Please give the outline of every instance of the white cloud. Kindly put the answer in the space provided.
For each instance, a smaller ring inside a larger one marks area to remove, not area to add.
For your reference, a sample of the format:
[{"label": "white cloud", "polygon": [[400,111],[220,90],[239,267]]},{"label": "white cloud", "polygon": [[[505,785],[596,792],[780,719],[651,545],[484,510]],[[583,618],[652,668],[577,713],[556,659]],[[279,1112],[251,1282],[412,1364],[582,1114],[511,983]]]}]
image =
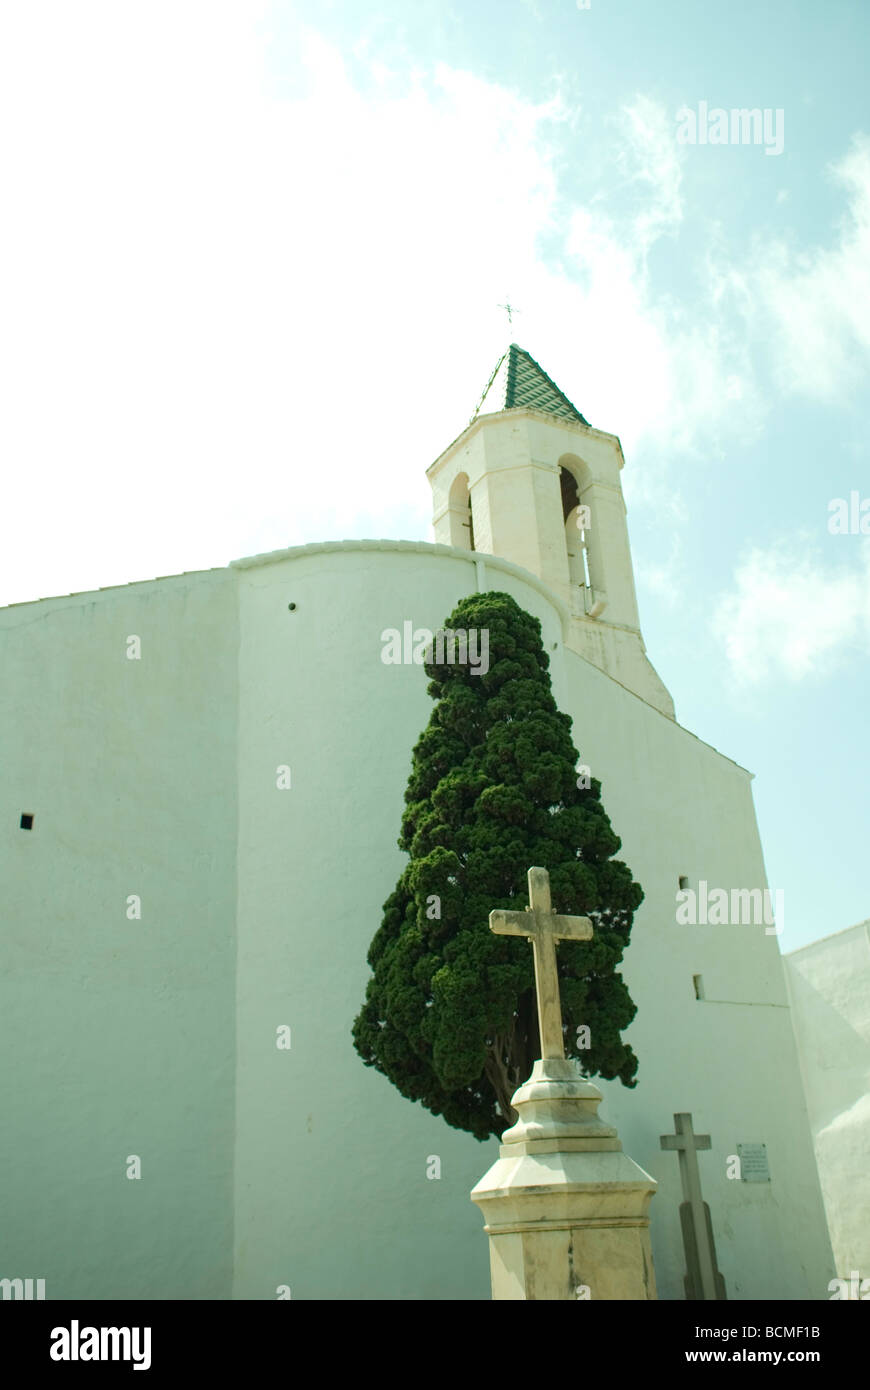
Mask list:
[{"label": "white cloud", "polygon": [[634,243],[645,260],[649,248],[663,235],[675,232],[683,221],[682,170],[679,148],[674,138],[673,119],[663,105],[640,94],[624,113],[630,135],[629,147],[634,165],[631,175],[645,195],[634,225]]},{"label": "white cloud", "polygon": [[[826,677],[851,651],[870,652],[870,547],[863,543],[855,558],[826,566],[806,539],[800,549],[780,543],[767,550],[753,549],[737,565],[734,578],[735,589],[718,602],[713,619],[714,634],[724,643],[733,672],[740,683],[751,686],[779,677],[796,683],[810,677]],[[852,537],[842,537],[843,545],[850,544]]]},{"label": "white cloud", "polygon": [[305,29],[296,31],[291,99],[268,73],[259,6],[156,4],[147,8],[113,5],[6,7],[0,15],[0,116],[4,130],[2,175],[7,214],[0,229],[0,356],[6,389],[0,446],[13,480],[0,525],[0,602],[211,564],[247,551],[348,534],[426,534],[429,508],[423,469],[464,425],[499,345],[498,311],[514,266],[535,263],[535,241],[550,215],[555,190],[545,132],[561,118],[557,102],[533,104],[471,75],[440,68],[432,77],[383,80],[363,95],[336,49]]},{"label": "white cloud", "polygon": [[[465,71],[389,72],[382,63],[355,77],[336,47],[301,26],[270,48],[266,5],[156,1],[144,9],[107,2],[22,6],[0,9],[0,120],[8,133],[0,158],[7,216],[0,227],[0,361],[7,393],[0,442],[11,480],[0,528],[0,603],[222,563],[239,554],[347,534],[428,536],[429,497],[423,469],[465,425],[506,336],[497,306],[507,295],[523,310],[513,330],[594,424],[620,433],[629,455],[646,441],[666,452],[694,447],[733,414],[734,398],[749,415],[751,377],[711,303],[709,322],[656,295],[649,272],[650,250],[683,223],[680,155],[665,108],[640,96],[621,115],[614,148],[630,211],[608,214],[597,192],[567,206],[556,172],[566,131],[580,163],[603,129],[554,97],[537,103]],[[630,496],[661,496],[663,479],[650,469],[626,471]]]},{"label": "white cloud", "polygon": [[825,401],[836,401],[865,379],[870,362],[870,138],[859,133],[853,140],[848,154],[831,167],[831,175],[847,194],[847,207],[831,245],[815,247],[811,252],[797,251],[780,239],[767,249],[756,247],[759,265],[734,277],[749,289],[748,317],[755,319],[759,334],[764,337],[779,388],[785,392],[800,392]]},{"label": "white cloud", "polygon": [[[758,427],[758,407],[748,349],[738,332],[731,330],[717,301],[716,278],[704,272],[695,311],[656,290],[649,262],[655,243],[678,235],[685,217],[682,187],[683,152],[675,140],[672,116],[661,103],[641,95],[621,111],[613,137],[615,189],[630,210],[612,215],[599,193],[569,210],[563,269],[536,265],[524,288],[535,313],[522,316],[519,332],[547,345],[546,369],[564,387],[573,380],[583,385],[574,402],[594,425],[619,434],[629,458],[649,444],[662,456],[682,452],[715,452],[715,439],[724,426],[750,436]],[[624,484],[630,500],[658,503],[672,487],[661,465],[647,465],[641,470],[627,469]],[[589,131],[581,124],[577,137],[581,150]]]},{"label": "white cloud", "polygon": [[670,515],[666,523],[671,529],[658,531],[662,543],[653,548],[647,543],[642,552],[638,551],[637,578],[640,589],[652,593],[671,610],[685,604],[686,566],[681,533],[673,528],[675,523],[682,524],[687,520],[685,509],[679,499],[675,499],[670,507],[666,500],[659,514],[663,520]]}]

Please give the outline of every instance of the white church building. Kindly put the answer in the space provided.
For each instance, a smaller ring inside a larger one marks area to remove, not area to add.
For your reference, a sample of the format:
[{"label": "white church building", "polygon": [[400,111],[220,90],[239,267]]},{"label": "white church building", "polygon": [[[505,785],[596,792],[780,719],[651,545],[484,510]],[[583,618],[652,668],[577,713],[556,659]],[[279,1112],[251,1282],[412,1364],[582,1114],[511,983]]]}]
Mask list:
[{"label": "white church building", "polygon": [[626,1152],[657,1180],[650,1229],[659,1298],[685,1298],[678,1156],[660,1145],[682,1112],[712,1144],[697,1157],[728,1299],[826,1299],[835,1274],[777,934],[766,922],[678,921],[677,898],[720,889],[746,897],[767,885],[748,772],[682,727],[641,638],[616,436],[592,427],[524,350],[507,351],[472,422],[431,466],[435,543],[375,540],[318,543],[235,561],[227,567],[17,605],[1,610],[0,779],[2,783],[0,1017],[4,1065],[0,1082],[0,1279],[44,1279],[46,1299],[488,1299],[489,1245],[469,1192],[497,1157],[497,1140],[482,1144],[407,1100],[355,1053],[350,1032],[369,978],[366,953],[404,861],[396,845],[412,749],[432,710],[421,665],[383,663],[383,631],[441,627],[459,599],[478,591],[504,591],[540,620],[558,706],[572,717],[574,743],[595,777],[632,874],[645,890],[622,971],[639,1012],[626,1035],[641,1061],[635,1090],[602,1081],[602,1117],[616,1126]]}]

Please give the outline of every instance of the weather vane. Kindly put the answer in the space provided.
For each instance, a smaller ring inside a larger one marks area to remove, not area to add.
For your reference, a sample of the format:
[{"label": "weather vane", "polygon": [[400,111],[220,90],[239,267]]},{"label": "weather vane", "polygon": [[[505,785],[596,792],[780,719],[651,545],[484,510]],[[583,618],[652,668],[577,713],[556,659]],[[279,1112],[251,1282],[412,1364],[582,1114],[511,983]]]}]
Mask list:
[{"label": "weather vane", "polygon": [[509,326],[510,331],[512,328],[512,322],[513,314],[520,312],[515,306],[511,305],[509,301],[504,302],[506,303],[496,306],[502,309],[507,313]]}]

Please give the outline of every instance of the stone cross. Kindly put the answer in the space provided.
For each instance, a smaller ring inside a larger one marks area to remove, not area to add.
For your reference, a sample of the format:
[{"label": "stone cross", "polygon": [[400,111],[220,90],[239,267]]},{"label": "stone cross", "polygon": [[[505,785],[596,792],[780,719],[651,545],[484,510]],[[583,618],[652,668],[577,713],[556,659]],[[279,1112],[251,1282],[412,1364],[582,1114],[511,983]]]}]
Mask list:
[{"label": "stone cross", "polygon": [[711,1149],[711,1136],[694,1134],[691,1113],[674,1114],[676,1134],[659,1136],[662,1150],[677,1150],[684,1201],[679,1209],[687,1264],[686,1295],[689,1300],[722,1300],[727,1298],[724,1281],[718,1270],[709,1208],[702,1198],[697,1151]]},{"label": "stone cross", "polygon": [[491,911],[489,918],[490,929],[493,933],[526,937],[533,945],[541,1052],[542,1059],[565,1059],[555,945],[556,939],[587,940],[594,934],[589,918],[553,914],[551,907],[551,897],[548,870],[538,867],[528,869],[528,879],[530,906],[523,911]]}]

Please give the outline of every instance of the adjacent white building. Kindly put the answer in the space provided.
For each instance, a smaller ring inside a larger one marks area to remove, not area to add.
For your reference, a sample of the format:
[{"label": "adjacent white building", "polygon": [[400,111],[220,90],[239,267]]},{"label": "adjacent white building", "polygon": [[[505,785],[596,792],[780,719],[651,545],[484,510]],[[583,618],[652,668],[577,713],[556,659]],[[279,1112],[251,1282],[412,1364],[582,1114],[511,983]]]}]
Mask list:
[{"label": "adjacent white building", "polygon": [[[488,1251],[479,1213],[467,1195],[497,1153],[410,1103],[356,1056],[350,1031],[368,980],[366,951],[404,860],[396,845],[412,748],[432,709],[422,667],[381,661],[383,630],[441,626],[462,596],[501,589],[541,620],[557,703],[573,717],[575,745],[603,786],[603,801],[644,896],[623,970],[639,1012],[628,1036],[641,1061],[636,1090],[605,1082],[602,1114],[617,1127],[627,1153],[658,1180],[651,1232],[660,1298],[684,1297],[678,1159],[659,1144],[685,1110],[713,1146],[698,1159],[729,1299],[826,1298],[834,1271],[777,937],[766,925],[677,925],[676,892],[702,883],[741,890],[767,886],[748,772],[680,726],[640,634],[616,437],[591,427],[528,355],[512,347],[473,422],[431,467],[436,543],[363,541],[316,544],[236,561],[229,567],[13,606],[0,612],[0,766],[2,770],[0,1031],[6,1064],[0,1082],[0,1277],[45,1278],[47,1298],[488,1298]],[[731,1175],[743,1145],[763,1145],[769,1179]]]},{"label": "adjacent white building", "polygon": [[[870,1281],[870,1187],[867,1175],[870,1146],[870,922],[866,921],[785,955],[786,974],[811,1125],[838,1276],[848,1281],[854,1271],[864,1280]],[[863,1296],[870,1296],[869,1282]]]}]

